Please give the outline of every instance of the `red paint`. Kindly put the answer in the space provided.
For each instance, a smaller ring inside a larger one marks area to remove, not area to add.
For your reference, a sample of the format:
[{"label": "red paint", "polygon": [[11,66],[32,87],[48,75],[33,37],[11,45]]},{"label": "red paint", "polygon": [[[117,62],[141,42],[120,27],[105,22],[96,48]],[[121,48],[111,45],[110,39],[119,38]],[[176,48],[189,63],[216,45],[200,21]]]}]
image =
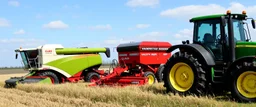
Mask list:
[{"label": "red paint", "polygon": [[[144,77],[144,72],[146,71],[150,71],[154,73],[156,73],[159,66],[167,61],[168,58],[171,57],[171,53],[166,53],[166,50],[171,47],[171,44],[167,42],[160,42],[146,41],[142,41],[144,42],[140,42],[136,47],[133,43],[124,45],[121,47],[125,50],[119,51],[118,52],[118,59],[119,63],[121,66],[114,68],[113,67],[113,72],[105,76],[103,76],[97,81],[90,84],[90,86],[101,85],[117,85],[121,86],[134,85],[144,85],[148,82],[148,78]],[[121,73],[130,69],[131,75],[125,76],[121,76]],[[131,48],[138,51],[128,51],[130,47]],[[136,69],[136,71],[131,71],[131,69]],[[135,66],[137,65],[141,66],[139,67]]]},{"label": "red paint", "polygon": [[81,71],[76,74],[68,78],[67,77],[67,81],[72,82],[77,82],[83,78],[82,73],[84,71]]},{"label": "red paint", "polygon": [[172,46],[169,42],[164,42],[146,41],[142,41],[138,46],[137,44],[137,48],[141,49],[137,51],[130,51],[122,52],[118,52],[118,55],[119,63],[122,59],[128,65],[133,63],[149,65],[156,64],[160,65],[161,64],[166,62],[167,60],[171,55],[171,53],[166,53],[166,50]]}]

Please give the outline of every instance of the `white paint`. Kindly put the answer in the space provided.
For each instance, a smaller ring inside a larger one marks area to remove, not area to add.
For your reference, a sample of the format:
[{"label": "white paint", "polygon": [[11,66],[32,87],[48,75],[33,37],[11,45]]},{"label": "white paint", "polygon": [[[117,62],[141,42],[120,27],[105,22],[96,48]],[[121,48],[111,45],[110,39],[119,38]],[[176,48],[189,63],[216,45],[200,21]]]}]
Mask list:
[{"label": "white paint", "polygon": [[47,68],[58,72],[62,74],[68,78],[72,76],[71,75],[64,71],[55,67],[50,66],[46,65],[43,65],[42,68]]}]

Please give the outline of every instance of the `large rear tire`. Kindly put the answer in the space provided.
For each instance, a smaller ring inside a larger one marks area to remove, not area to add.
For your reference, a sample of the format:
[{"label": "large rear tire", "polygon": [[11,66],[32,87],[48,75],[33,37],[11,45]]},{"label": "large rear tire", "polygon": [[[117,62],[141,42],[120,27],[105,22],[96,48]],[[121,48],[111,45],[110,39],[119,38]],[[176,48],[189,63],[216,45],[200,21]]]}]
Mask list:
[{"label": "large rear tire", "polygon": [[236,70],[232,71],[231,80],[231,91],[232,97],[236,100],[240,102],[255,102],[256,100],[256,68],[253,64],[253,63],[246,62],[242,63],[244,64],[238,65]]},{"label": "large rear tire", "polygon": [[164,77],[163,75],[164,83],[164,87],[166,87],[167,91],[167,92],[171,92],[175,94],[184,95],[194,94],[199,96],[204,94],[206,89],[206,77],[205,72],[201,66],[201,64],[196,57],[192,56],[192,54],[188,54],[187,52],[181,53],[177,52],[168,60],[164,68]]},{"label": "large rear tire", "polygon": [[158,82],[162,82],[163,80],[163,76],[164,64],[161,64],[158,68],[157,72],[156,73],[156,77]]},{"label": "large rear tire", "polygon": [[39,76],[46,76],[50,78],[53,84],[59,84],[60,83],[57,75],[54,73],[50,71],[47,71],[39,73]]}]

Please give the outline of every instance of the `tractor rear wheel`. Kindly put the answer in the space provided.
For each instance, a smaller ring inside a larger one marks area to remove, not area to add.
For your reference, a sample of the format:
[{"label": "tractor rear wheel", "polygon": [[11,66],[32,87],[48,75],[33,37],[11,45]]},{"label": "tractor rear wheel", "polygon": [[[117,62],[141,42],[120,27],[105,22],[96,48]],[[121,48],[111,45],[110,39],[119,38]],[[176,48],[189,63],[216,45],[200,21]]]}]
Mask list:
[{"label": "tractor rear wheel", "polygon": [[166,87],[167,91],[167,92],[171,92],[175,94],[177,93],[181,95],[194,94],[198,95],[203,95],[205,91],[206,79],[205,72],[201,66],[201,64],[196,57],[192,56],[192,54],[189,54],[185,52],[183,53],[176,52],[167,62],[164,69],[164,78],[163,76],[164,82],[164,86]]},{"label": "tractor rear wheel", "polygon": [[232,97],[236,99],[237,101],[244,102],[255,102],[256,100],[256,67],[251,63],[246,62],[242,64],[238,66],[237,65],[237,70],[236,70],[232,72],[234,74],[230,77],[232,77],[231,87],[231,91]]},{"label": "tractor rear wheel", "polygon": [[147,77],[148,79],[148,84],[151,85],[155,83],[156,81],[156,79],[154,73],[150,71],[146,71],[148,72],[144,72],[144,77]]},{"label": "tractor rear wheel", "polygon": [[53,84],[59,84],[60,83],[57,75],[54,73],[50,71],[44,71],[46,72],[42,72],[37,75],[42,76],[46,76],[50,78]]},{"label": "tractor rear wheel", "polygon": [[87,73],[88,74],[84,77],[84,81],[87,82],[94,82],[100,79],[100,75],[98,73],[94,72],[91,72]]},{"label": "tractor rear wheel", "polygon": [[161,64],[158,68],[157,72],[156,73],[157,80],[158,82],[162,82],[163,80],[163,76],[164,64]]}]

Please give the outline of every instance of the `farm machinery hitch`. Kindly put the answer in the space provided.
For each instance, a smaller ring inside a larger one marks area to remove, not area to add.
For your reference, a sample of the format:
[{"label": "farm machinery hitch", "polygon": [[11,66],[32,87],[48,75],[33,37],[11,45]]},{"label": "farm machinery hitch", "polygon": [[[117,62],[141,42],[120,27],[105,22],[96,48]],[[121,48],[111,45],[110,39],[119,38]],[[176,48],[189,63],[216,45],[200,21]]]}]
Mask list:
[{"label": "farm machinery hitch", "polygon": [[94,82],[90,83],[89,87],[90,86],[101,86],[106,85],[113,86],[117,85],[119,86],[136,85],[144,85],[148,83],[148,79],[147,77],[143,77],[143,73],[141,69],[138,73],[135,73],[131,75],[122,75],[126,73],[124,72],[130,69],[129,68],[125,63],[123,60],[122,63],[118,64],[118,62],[115,58],[112,62],[111,67],[109,68],[113,67],[113,72],[112,70],[111,74],[109,69],[109,74],[108,74],[105,76]]}]

